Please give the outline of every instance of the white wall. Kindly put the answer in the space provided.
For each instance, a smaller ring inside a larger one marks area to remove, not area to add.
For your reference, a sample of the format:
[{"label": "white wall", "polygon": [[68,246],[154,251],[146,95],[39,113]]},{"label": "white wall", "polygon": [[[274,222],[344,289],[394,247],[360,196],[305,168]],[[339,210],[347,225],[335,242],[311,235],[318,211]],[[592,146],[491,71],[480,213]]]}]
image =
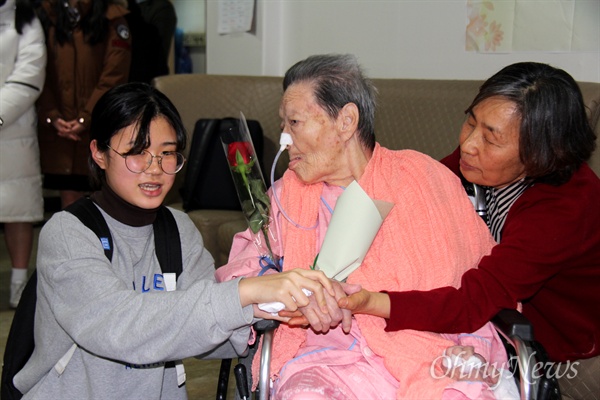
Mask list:
[{"label": "white wall", "polygon": [[[186,33],[204,33],[206,30],[206,2],[203,0],[171,0],[174,5],[178,19],[177,23],[177,27],[182,29]],[[206,73],[206,50],[204,46],[198,46],[196,47],[190,47],[190,57],[192,61],[193,69],[194,73]]]},{"label": "white wall", "polygon": [[[597,51],[560,53],[540,52],[527,52],[500,54],[484,54],[465,51],[466,0],[257,0],[256,32],[220,36],[217,32],[218,0],[207,0],[207,73],[218,74],[262,75],[282,76],[288,67],[311,54],[326,53],[354,53],[372,78],[485,79],[504,66],[519,61],[533,61],[544,62],[565,69],[577,80],[600,82],[600,36]],[[585,5],[598,15],[600,10],[600,0],[588,0]]]}]

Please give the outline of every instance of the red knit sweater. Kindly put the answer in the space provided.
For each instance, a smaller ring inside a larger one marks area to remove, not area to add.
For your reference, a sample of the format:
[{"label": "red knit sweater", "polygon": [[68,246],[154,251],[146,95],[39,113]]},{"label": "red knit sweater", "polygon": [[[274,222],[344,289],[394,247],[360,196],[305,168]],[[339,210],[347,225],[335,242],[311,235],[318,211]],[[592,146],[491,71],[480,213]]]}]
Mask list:
[{"label": "red knit sweater", "polygon": [[[386,330],[412,329],[451,333],[475,331],[503,308],[515,308],[519,300],[523,305],[523,313],[533,325],[535,337],[545,348],[552,360],[561,361],[588,358],[600,354],[600,180],[585,163],[566,184],[559,186],[537,184],[525,191],[509,210],[503,230],[501,243],[493,248],[491,255],[482,258],[478,269],[469,270],[463,276],[460,289],[445,287],[430,291],[391,292],[391,314]],[[459,150],[441,161],[458,175]]]}]

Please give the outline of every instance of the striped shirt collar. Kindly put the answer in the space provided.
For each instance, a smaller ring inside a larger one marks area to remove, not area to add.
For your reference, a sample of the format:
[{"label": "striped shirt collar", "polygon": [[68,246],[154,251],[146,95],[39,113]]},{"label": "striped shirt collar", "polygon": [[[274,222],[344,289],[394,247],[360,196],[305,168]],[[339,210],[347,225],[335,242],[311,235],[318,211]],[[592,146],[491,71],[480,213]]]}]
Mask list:
[{"label": "striped shirt collar", "polygon": [[488,187],[486,189],[486,198],[488,218],[488,226],[495,240],[499,243],[501,239],[503,227],[509,210],[516,200],[520,197],[522,193],[532,185],[530,181],[523,179],[499,189]]}]

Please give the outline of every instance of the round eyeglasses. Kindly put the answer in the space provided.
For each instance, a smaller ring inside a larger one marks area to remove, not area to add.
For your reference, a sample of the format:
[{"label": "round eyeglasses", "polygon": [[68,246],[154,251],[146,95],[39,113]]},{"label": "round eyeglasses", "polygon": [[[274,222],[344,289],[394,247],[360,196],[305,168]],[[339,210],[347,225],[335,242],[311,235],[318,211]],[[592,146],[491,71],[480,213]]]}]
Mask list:
[{"label": "round eyeglasses", "polygon": [[129,171],[139,174],[145,172],[151,165],[155,157],[159,165],[163,172],[170,175],[174,175],[181,170],[186,160],[182,154],[177,152],[164,152],[160,155],[156,155],[156,156],[145,150],[138,154],[123,154],[108,146],[106,146],[125,159],[125,164]]}]

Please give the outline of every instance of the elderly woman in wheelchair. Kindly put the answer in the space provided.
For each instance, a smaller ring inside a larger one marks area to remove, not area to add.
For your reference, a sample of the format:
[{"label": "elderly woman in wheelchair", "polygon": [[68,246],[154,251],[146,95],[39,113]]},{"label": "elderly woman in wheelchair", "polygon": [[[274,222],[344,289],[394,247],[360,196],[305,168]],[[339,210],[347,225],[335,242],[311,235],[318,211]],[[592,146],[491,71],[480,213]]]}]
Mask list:
[{"label": "elderly woman in wheelchair", "polygon": [[[431,290],[441,286],[459,287],[462,274],[478,265],[482,257],[490,254],[495,243],[485,223],[475,212],[458,178],[440,163],[416,151],[391,151],[375,143],[374,120],[376,90],[364,75],[355,58],[348,55],[319,55],[299,62],[287,71],[283,84],[284,92],[280,108],[283,131],[291,135],[288,170],[273,186],[270,194],[275,200],[271,210],[277,240],[273,250],[284,258],[283,268],[310,268],[320,250],[338,198],[354,180],[371,198],[392,203],[393,207],[381,226],[360,267],[349,275],[346,283],[335,283],[336,295],[323,304],[312,303],[300,309],[304,316],[291,319],[312,325],[308,328],[282,324],[275,333],[270,368],[274,398],[370,399],[409,398],[493,398],[497,379],[478,376],[491,371],[476,362],[473,374],[460,377],[452,366],[468,364],[471,353],[481,354],[488,364],[503,370],[507,358],[495,330],[484,321],[464,335],[388,329],[384,318],[362,312],[352,316],[348,310],[339,310],[338,301],[353,301],[354,297],[345,298],[347,293],[376,293],[382,291]],[[216,270],[217,280],[256,275],[260,269],[257,252],[250,233],[246,231],[235,236],[228,264]],[[464,353],[466,359],[455,364],[440,362],[457,360],[454,353]],[[281,320],[288,322],[293,315],[282,315]],[[258,362],[255,356],[253,371],[256,377]]]}]

